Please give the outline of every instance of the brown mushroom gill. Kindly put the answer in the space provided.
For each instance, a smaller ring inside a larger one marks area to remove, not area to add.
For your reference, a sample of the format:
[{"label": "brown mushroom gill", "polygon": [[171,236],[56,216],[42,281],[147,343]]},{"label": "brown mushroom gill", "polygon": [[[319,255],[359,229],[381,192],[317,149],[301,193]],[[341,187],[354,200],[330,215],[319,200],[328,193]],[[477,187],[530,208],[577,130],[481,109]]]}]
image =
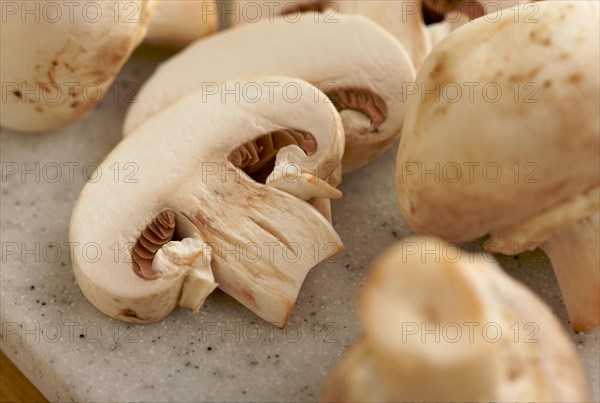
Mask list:
[{"label": "brown mushroom gill", "polygon": [[380,126],[384,123],[388,116],[387,104],[381,96],[371,90],[363,88],[337,88],[325,93],[339,112],[346,110],[353,110],[361,113],[369,118],[374,129],[373,131],[377,131]]},{"label": "brown mushroom gill", "polygon": [[317,144],[315,138],[309,133],[304,131],[293,129],[280,129],[261,136],[240,146],[230,153],[228,159],[232,164],[241,169],[257,182],[261,183],[265,183],[267,178],[274,168],[277,154],[281,148],[291,145],[295,145],[299,147],[308,155],[312,155],[317,149]]},{"label": "brown mushroom gill", "polygon": [[137,241],[132,250],[132,262],[134,272],[141,277],[148,280],[155,279],[157,276],[152,267],[152,262],[155,254],[165,244],[172,240],[174,233],[176,221],[175,213],[171,210],[165,210],[152,220],[152,221],[141,233]]}]

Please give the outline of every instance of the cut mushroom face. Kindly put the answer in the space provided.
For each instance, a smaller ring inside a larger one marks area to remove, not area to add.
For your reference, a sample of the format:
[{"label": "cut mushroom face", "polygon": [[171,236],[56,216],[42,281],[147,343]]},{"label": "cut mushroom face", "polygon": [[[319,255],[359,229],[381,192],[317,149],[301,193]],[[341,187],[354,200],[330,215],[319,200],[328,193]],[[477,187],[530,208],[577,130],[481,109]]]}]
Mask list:
[{"label": "cut mushroom face", "polygon": [[[305,276],[311,268],[340,249],[342,244],[328,220],[305,200],[320,198],[319,207],[338,191],[332,188],[339,183],[344,139],[340,116],[322,92],[304,81],[269,77],[262,80],[227,82],[225,88],[246,88],[242,97],[223,101],[221,92],[208,96],[204,93],[194,93],[152,118],[113,150],[98,169],[127,163],[136,167],[135,183],[125,183],[102,177],[84,188],[72,215],[70,239],[78,245],[99,245],[101,256],[93,261],[84,254],[85,248],[75,252],[73,266],[79,285],[90,302],[107,315],[128,321],[147,322],[161,319],[179,304],[197,311],[205,298],[217,285],[265,320],[280,326],[285,325]],[[289,171],[276,162],[289,161],[298,175],[286,181],[270,180],[265,170],[274,158],[273,174]],[[295,87],[299,96],[292,103],[283,91],[269,92],[269,85]],[[264,184],[251,178],[256,173],[268,184]],[[121,256],[115,257],[114,250],[122,250]]]},{"label": "cut mushroom face", "polygon": [[[373,263],[361,294],[358,306],[363,333],[332,369],[324,384],[320,400],[324,402],[337,401],[357,402],[374,401],[543,401],[549,402],[588,401],[584,376],[577,354],[564,330],[549,308],[529,290],[509,277],[487,256],[474,255],[438,240],[427,238],[410,238],[389,249]],[[535,340],[515,339],[513,329],[535,329]]]},{"label": "cut mushroom face", "polygon": [[208,94],[217,90],[224,80],[268,74],[280,74],[307,80],[322,89],[332,100],[341,113],[346,136],[346,148],[343,161],[344,170],[348,171],[363,165],[381,155],[400,135],[404,114],[403,94],[405,83],[412,82],[415,73],[407,54],[399,43],[387,32],[365,18],[353,16],[336,16],[338,22],[316,21],[309,15],[303,15],[294,23],[280,17],[271,23],[263,22],[233,29],[195,43],[160,67],[142,88],[137,97],[138,101],[129,110],[124,127],[125,135],[131,133],[150,117],[191,92],[202,91]]},{"label": "cut mushroom face", "polygon": [[[397,160],[397,195],[400,208],[408,223],[419,233],[436,235],[450,241],[467,241],[490,233],[486,249],[512,255],[539,246],[549,252],[573,327],[577,331],[598,326],[600,304],[598,247],[588,247],[584,237],[599,238],[598,222],[600,173],[600,124],[597,113],[600,109],[599,46],[598,2],[539,2],[536,6],[538,23],[515,22],[511,12],[493,24],[480,19],[454,32],[436,47],[417,76],[417,86],[435,90],[428,95],[416,94],[410,100]],[[449,100],[444,93],[465,83],[479,83],[470,97],[466,86],[461,98]],[[508,37],[520,47],[514,48],[504,39]],[[579,234],[567,243],[565,234]],[[512,90],[520,88],[517,101]]]},{"label": "cut mushroom face", "polygon": [[[32,9],[36,2],[38,10],[48,10],[48,15],[38,20],[33,16],[23,21],[20,8],[26,3],[3,4],[3,21],[0,28],[2,55],[0,59],[0,79],[4,98],[0,110],[0,123],[3,127],[24,132],[36,132],[56,129],[78,120],[86,114],[102,99],[116,75],[131,53],[143,38],[151,15],[156,4],[152,1],[142,0],[119,5],[111,2],[95,2],[82,13],[81,7],[71,10],[59,2],[47,6],[46,2],[36,1],[28,2]],[[116,12],[122,17],[115,20]]]},{"label": "cut mushroom face", "polygon": [[218,28],[217,11],[217,6],[214,0],[170,0],[166,1],[159,1],[154,14],[149,25],[147,34],[144,41],[151,44],[163,45],[180,47],[188,44],[198,39],[216,32]]}]

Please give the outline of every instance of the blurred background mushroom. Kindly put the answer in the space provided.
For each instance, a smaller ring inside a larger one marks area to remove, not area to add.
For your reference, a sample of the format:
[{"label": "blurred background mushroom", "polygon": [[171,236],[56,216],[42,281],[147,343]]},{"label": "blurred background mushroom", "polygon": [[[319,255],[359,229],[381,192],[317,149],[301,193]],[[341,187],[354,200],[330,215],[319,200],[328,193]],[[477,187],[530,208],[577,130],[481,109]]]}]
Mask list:
[{"label": "blurred background mushroom", "polygon": [[23,132],[39,132],[57,129],[79,120],[92,110],[109,91],[109,87],[122,67],[135,49],[146,36],[149,43],[173,46],[181,46],[215,31],[217,27],[217,13],[212,11],[215,4],[213,0],[177,0],[173,1],[137,0],[126,2],[113,2],[85,0],[78,3],[43,2],[35,1],[29,2],[31,9],[47,10],[48,14],[45,18],[23,18],[16,3],[3,1],[3,19],[0,29],[0,42],[2,50],[0,61],[0,78],[3,88],[3,103],[0,112],[0,126]]},{"label": "blurred background mushroom", "polygon": [[468,22],[489,13],[494,13],[506,8],[532,2],[536,0],[414,0],[285,0],[278,1],[260,0],[230,0],[232,13],[226,13],[228,26],[232,27],[267,20],[271,21],[278,16],[286,15],[292,20],[298,19],[298,13],[307,12],[322,13],[321,17],[315,17],[335,22],[337,14],[357,14],[369,18],[390,32],[407,50],[417,71],[431,49],[449,33]]}]

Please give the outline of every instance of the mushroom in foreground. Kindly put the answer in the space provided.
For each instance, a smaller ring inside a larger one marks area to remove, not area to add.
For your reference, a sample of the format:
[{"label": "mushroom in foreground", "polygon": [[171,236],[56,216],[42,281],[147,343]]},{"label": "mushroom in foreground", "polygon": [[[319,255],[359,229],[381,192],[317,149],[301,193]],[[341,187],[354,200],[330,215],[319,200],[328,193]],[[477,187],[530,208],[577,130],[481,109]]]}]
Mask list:
[{"label": "mushroom in foreground", "polygon": [[346,138],[346,147],[343,160],[344,171],[355,169],[378,157],[396,141],[402,129],[405,107],[402,95],[406,84],[413,82],[415,73],[410,60],[401,45],[386,31],[367,19],[359,16],[337,16],[337,22],[315,21],[310,14],[303,14],[295,23],[282,18],[239,27],[196,42],[162,65],[144,85],[137,96],[138,102],[131,106],[124,125],[124,135],[130,134],[150,117],[193,91],[214,92],[225,80],[274,74],[300,78],[314,84],[327,94],[342,116]]},{"label": "mushroom in foreground", "polygon": [[335,365],[325,380],[320,400],[324,402],[479,401],[525,401],[548,402],[588,401],[585,379],[577,354],[563,328],[546,305],[529,290],[508,276],[485,255],[474,255],[438,240],[414,237],[395,245],[374,261],[360,296],[358,312],[362,325],[362,334]]},{"label": "mushroom in foreground", "polygon": [[153,45],[163,45],[177,47],[182,47],[196,40],[216,32],[218,28],[217,11],[217,6],[214,0],[160,0],[156,6],[156,10],[150,22],[147,34],[143,41]]},{"label": "mushroom in foreground", "polygon": [[[321,208],[328,205],[330,198],[342,195],[335,187],[340,181],[344,135],[339,115],[322,92],[300,80],[267,77],[258,80],[229,82],[216,94],[194,93],[154,116],[117,146],[99,166],[98,172],[108,172],[110,167],[121,167],[135,173],[126,180],[116,180],[110,175],[100,175],[84,187],[72,215],[69,238],[74,244],[73,267],[79,285],[87,299],[103,313],[122,320],[144,323],[162,319],[179,304],[197,311],[208,294],[217,286],[267,321],[279,326],[285,326],[307,272],[314,266],[341,249],[342,243],[330,223],[309,201]],[[282,88],[297,89],[293,103]],[[245,88],[237,100],[230,95],[237,88]],[[226,90],[231,98],[223,98]]]},{"label": "mushroom in foreground", "polygon": [[[36,132],[56,129],[82,118],[102,99],[119,70],[143,38],[156,2],[144,0],[132,1],[127,3],[86,1],[79,3],[68,4],[57,2],[49,4],[38,0],[25,3],[9,2],[3,3],[3,21],[0,27],[2,55],[0,59],[0,79],[2,83],[3,101],[0,111],[0,123],[2,127],[25,132]],[[21,6],[44,14],[23,16]]]},{"label": "mushroom in foreground", "polygon": [[[401,211],[410,226],[419,233],[438,236],[448,241],[461,242],[491,234],[485,246],[488,251],[514,254],[540,247],[547,253],[553,265],[573,329],[580,331],[598,326],[600,321],[600,230],[599,226],[600,142],[599,14],[599,4],[593,1],[561,2],[537,2],[537,23],[515,22],[512,15],[506,14],[494,25],[480,19],[452,33],[434,49],[419,72],[416,85],[421,89],[410,100],[397,158],[397,196]],[[464,83],[472,83],[470,91]]]}]

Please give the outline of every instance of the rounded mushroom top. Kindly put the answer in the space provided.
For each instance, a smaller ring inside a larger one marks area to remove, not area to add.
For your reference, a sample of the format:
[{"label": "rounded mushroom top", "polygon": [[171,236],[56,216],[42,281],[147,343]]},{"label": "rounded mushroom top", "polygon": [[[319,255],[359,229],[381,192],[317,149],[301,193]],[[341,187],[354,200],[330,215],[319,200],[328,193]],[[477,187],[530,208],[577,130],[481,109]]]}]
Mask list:
[{"label": "rounded mushroom top", "polygon": [[409,225],[420,233],[433,234],[452,241],[466,241],[513,225],[551,209],[597,187],[600,182],[599,164],[600,128],[598,113],[600,109],[599,46],[599,5],[593,1],[541,2],[535,4],[536,14],[529,16],[521,6],[520,19],[515,22],[515,13],[505,13],[495,22],[479,19],[452,33],[434,49],[418,74],[414,94],[410,99],[397,158],[396,186],[400,208]]},{"label": "rounded mushroom top", "polygon": [[293,21],[280,17],[273,20],[237,27],[194,43],[179,54],[162,64],[142,88],[137,96],[138,102],[131,106],[124,125],[124,135],[129,134],[150,117],[187,94],[200,90],[206,93],[216,92],[225,80],[274,74],[300,78],[314,84],[327,94],[342,114],[347,142],[357,146],[379,144],[386,148],[398,136],[402,127],[406,105],[402,96],[405,84],[414,80],[414,69],[406,52],[397,40],[382,28],[364,17],[357,16],[335,15],[330,21],[319,14],[308,13],[299,16]]},{"label": "rounded mushroom top", "polygon": [[[123,64],[144,36],[152,13],[157,3],[152,0],[138,0],[125,3],[87,0],[78,3],[33,1],[25,3],[3,2],[3,20],[0,27],[2,54],[0,61],[0,78],[6,98],[0,110],[1,126],[16,130],[31,132],[56,129],[74,121],[90,110],[104,95]],[[32,11],[28,14],[23,13],[25,8]]]},{"label": "rounded mushroom top", "polygon": [[[126,137],[103,161],[97,172],[107,172],[116,165],[130,174],[117,180],[109,175],[100,175],[84,187],[72,215],[69,238],[79,245],[95,245],[102,252],[97,259],[90,259],[83,248],[75,252],[73,265],[78,272],[97,287],[128,298],[140,298],[174,286],[171,278],[146,279],[131,259],[130,250],[140,240],[143,248],[137,248],[137,257],[146,258],[174,234],[178,238],[198,238],[211,244],[219,259],[213,264],[236,268],[238,281],[243,285],[244,269],[255,277],[250,277],[268,292],[273,285],[265,284],[272,266],[312,267],[318,263],[307,248],[317,242],[326,243],[332,239],[341,244],[330,223],[310,204],[278,189],[255,181],[232,162],[230,157],[235,150],[270,133],[279,133],[286,129],[298,131],[314,139],[300,163],[315,170],[315,176],[333,183],[339,182],[340,162],[345,142],[339,115],[323,94],[304,81],[271,77],[259,80],[228,82],[231,87],[248,85],[246,92],[237,100],[233,95],[194,93],[149,120],[130,136]],[[267,253],[268,246],[289,244],[302,250],[299,257],[287,260],[278,253]],[[241,256],[226,252],[248,246],[261,249],[257,259],[239,260]],[[273,134],[272,138],[277,147],[292,144],[303,147],[301,135],[299,141],[292,135]],[[290,270],[289,277],[281,287],[299,288],[304,276],[300,270]],[[269,85],[295,87],[297,91],[293,103],[281,89],[270,93]],[[297,167],[291,166],[289,172],[293,177]]]}]

